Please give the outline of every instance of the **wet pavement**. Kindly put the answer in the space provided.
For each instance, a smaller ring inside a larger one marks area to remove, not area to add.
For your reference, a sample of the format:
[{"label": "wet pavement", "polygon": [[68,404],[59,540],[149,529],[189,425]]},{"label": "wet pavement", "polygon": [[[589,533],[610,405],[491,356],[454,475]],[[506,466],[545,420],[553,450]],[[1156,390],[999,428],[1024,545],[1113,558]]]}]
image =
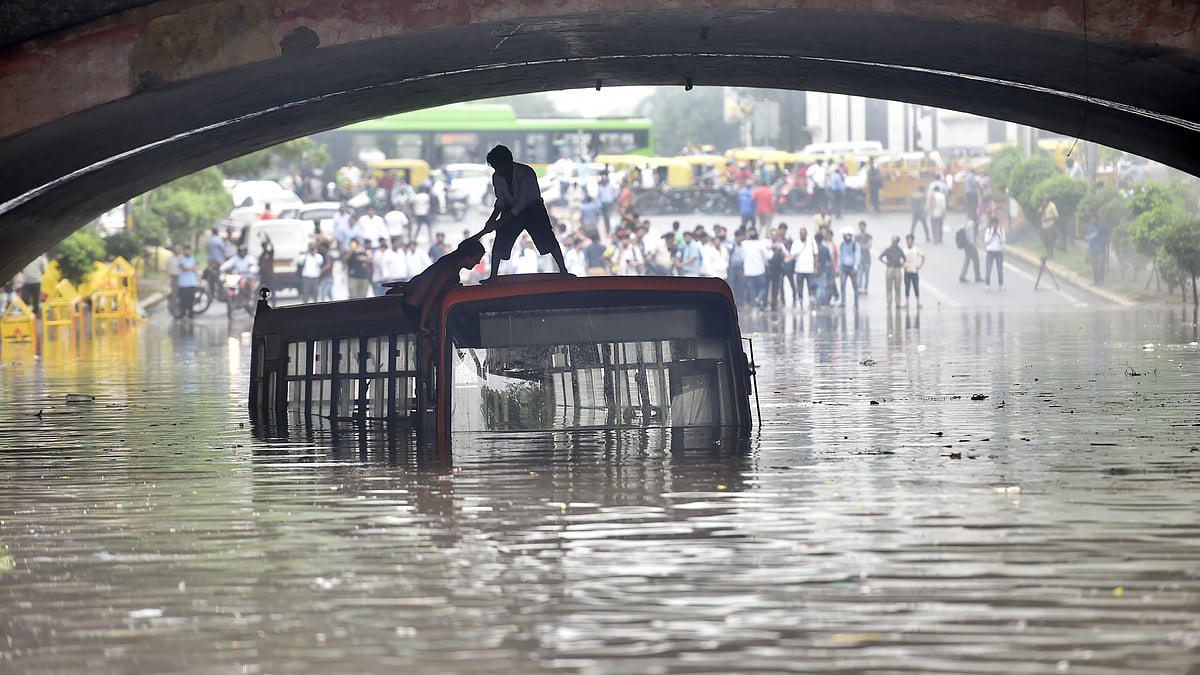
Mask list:
[{"label": "wet pavement", "polygon": [[5,346],[0,385],[0,672],[220,672],[694,673],[705,672],[1185,673],[1200,663],[1200,412],[1200,354],[1191,325],[1172,309],[938,307],[889,313],[878,303],[853,311],[749,313],[742,320],[757,355],[763,423],[746,445],[674,450],[664,434],[492,437],[457,448],[445,463],[360,437],[259,439],[245,413],[250,320],[172,323],[157,317],[137,333],[108,336],[76,350],[51,343],[40,357]]}]

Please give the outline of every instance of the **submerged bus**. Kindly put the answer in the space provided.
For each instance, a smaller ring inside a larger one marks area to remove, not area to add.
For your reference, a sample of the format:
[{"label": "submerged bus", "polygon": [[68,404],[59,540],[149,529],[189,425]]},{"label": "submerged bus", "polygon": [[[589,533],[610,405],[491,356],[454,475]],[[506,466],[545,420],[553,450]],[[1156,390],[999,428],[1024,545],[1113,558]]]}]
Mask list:
[{"label": "submerged bus", "polygon": [[708,438],[743,436],[750,426],[751,364],[745,355],[731,291],[721,279],[671,277],[566,277],[548,274],[501,276],[488,284],[453,288],[442,297],[435,336],[420,341],[401,310],[402,293],[366,299],[273,308],[260,301],[253,328],[249,406],[254,422],[272,426],[328,429],[340,425],[379,425],[410,430],[447,448],[452,438],[479,433],[584,431],[614,429],[663,428]]},{"label": "submerged bus", "polygon": [[653,154],[652,122],[644,118],[519,118],[511,105],[496,103],[460,103],[363,121],[314,135],[314,139],[326,145],[335,167],[351,159],[367,161],[371,159],[394,158],[422,159],[437,169],[447,164],[482,162],[489,149],[497,144],[507,145],[519,161],[539,168],[554,162],[564,153],[571,157],[605,154]]}]

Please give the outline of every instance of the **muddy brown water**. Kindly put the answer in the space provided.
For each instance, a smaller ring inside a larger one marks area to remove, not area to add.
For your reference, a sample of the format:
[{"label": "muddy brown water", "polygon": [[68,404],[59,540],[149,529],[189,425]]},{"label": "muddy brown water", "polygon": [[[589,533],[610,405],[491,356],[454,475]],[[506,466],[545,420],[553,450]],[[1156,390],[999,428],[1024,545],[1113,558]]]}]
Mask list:
[{"label": "muddy brown water", "polygon": [[743,330],[755,340],[763,423],[746,443],[677,450],[665,432],[480,438],[455,448],[447,464],[398,450],[373,437],[306,435],[265,440],[253,434],[244,407],[248,360],[247,322],[148,326],[136,334],[110,336],[74,350],[51,344],[40,358],[6,345],[0,369],[0,672],[41,673],[375,672],[538,673],[854,672],[1039,673],[1194,672],[1200,656],[1200,348],[1171,311],[925,311],[921,314],[786,314],[745,316]]}]

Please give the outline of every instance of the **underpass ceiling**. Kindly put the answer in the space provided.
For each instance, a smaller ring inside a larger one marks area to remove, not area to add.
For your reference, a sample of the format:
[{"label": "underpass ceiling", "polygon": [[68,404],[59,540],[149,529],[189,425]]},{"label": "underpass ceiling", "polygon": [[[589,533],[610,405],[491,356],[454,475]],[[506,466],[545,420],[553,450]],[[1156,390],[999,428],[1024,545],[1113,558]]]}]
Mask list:
[{"label": "underpass ceiling", "polygon": [[89,109],[0,141],[0,277],[103,210],[173,178],[273,143],[370,117],[461,100],[594,85],[681,84],[690,77],[696,85],[729,85],[835,91],[951,108],[1019,122],[1120,147],[1196,173],[1200,159],[1189,150],[1200,141],[1195,77],[1200,68],[1194,53],[1150,45],[1092,39],[1085,48],[1078,35],[1002,25],[842,12],[687,9],[675,11],[627,11],[467,24],[321,48],[301,55],[276,57],[177,82],[161,82],[137,94]]},{"label": "underpass ceiling", "polygon": [[100,18],[138,7],[154,4],[156,0],[6,0],[0,6],[0,48],[45,36],[69,28],[86,24]]}]

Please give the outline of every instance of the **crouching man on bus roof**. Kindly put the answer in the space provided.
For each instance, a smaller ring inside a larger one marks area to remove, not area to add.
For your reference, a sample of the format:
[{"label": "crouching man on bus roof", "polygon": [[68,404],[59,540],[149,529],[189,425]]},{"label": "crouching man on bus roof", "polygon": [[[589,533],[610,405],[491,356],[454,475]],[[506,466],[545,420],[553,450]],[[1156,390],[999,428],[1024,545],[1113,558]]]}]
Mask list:
[{"label": "crouching man on bus roof", "polygon": [[536,173],[530,166],[514,162],[511,151],[505,145],[497,145],[486,156],[487,163],[495,169],[492,180],[496,196],[495,207],[480,236],[494,230],[497,232],[493,246],[492,265],[490,279],[496,278],[501,261],[509,258],[514,244],[522,231],[528,232],[540,254],[552,254],[561,275],[568,273],[561,248],[555,235],[551,221],[541,197]]},{"label": "crouching man on bus roof", "polygon": [[403,285],[402,309],[410,324],[419,335],[424,336],[432,334],[438,305],[445,292],[459,283],[459,270],[470,269],[479,263],[484,254],[484,249],[477,236],[465,240],[452,252],[440,258],[420,273]]}]

